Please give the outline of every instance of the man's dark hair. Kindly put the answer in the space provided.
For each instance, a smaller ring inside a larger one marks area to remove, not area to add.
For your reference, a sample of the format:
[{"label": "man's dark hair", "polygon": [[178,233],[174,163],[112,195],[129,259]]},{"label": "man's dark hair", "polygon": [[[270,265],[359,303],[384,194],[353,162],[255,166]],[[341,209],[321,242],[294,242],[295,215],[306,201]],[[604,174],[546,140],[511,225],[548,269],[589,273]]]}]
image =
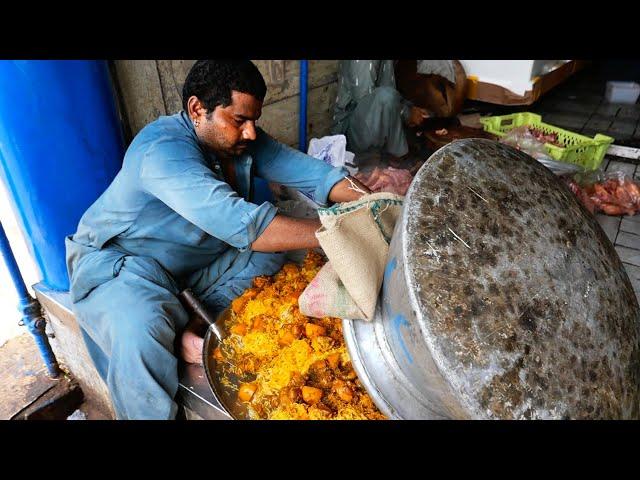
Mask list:
[{"label": "man's dark hair", "polygon": [[208,112],[212,112],[219,105],[225,107],[231,104],[231,94],[232,90],[251,95],[260,101],[264,100],[267,88],[263,76],[255,65],[250,60],[199,60],[193,66],[187,76],[183,87],[182,98],[183,111],[187,111],[187,101],[192,96],[196,96],[202,103]]}]

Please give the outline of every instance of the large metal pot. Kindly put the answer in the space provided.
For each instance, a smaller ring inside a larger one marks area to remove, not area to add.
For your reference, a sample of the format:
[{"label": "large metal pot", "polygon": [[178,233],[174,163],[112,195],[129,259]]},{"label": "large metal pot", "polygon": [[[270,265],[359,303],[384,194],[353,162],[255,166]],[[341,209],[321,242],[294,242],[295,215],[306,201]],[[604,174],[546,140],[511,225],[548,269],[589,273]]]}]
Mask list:
[{"label": "large metal pot", "polygon": [[392,240],[377,316],[373,322],[344,321],[345,339],[357,374],[382,412],[394,419],[476,418],[550,419],[571,418],[638,418],[640,406],[640,310],[630,282],[616,252],[595,219],[579,203],[571,192],[548,170],[520,151],[489,140],[466,138],[437,150],[416,175]]}]

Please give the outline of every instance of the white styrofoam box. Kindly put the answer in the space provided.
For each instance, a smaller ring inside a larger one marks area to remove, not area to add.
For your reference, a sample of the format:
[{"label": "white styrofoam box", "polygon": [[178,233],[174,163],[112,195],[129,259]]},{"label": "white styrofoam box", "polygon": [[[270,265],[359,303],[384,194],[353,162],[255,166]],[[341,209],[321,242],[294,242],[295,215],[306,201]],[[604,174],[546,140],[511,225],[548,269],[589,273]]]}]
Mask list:
[{"label": "white styrofoam box", "polygon": [[479,81],[500,86],[520,96],[524,96],[526,92],[533,89],[533,81],[536,77],[550,72],[570,60],[460,60],[467,76],[473,76],[477,77]]},{"label": "white styrofoam box", "polygon": [[612,103],[635,104],[640,94],[640,85],[635,82],[609,81],[606,85],[606,90],[605,97],[608,103]]}]

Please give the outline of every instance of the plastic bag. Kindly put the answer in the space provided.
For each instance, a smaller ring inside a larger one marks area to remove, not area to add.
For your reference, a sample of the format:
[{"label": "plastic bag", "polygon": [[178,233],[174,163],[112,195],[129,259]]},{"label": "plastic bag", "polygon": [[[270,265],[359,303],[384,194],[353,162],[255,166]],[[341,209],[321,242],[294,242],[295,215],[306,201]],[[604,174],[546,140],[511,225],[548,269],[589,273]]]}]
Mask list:
[{"label": "plastic bag", "polygon": [[597,169],[596,171],[576,174],[571,178],[565,180],[569,187],[578,197],[590,212],[602,212],[608,215],[616,216],[621,215],[636,215],[640,210],[640,184],[627,175],[620,171],[606,172]]},{"label": "plastic bag", "polygon": [[307,154],[323,161],[334,167],[345,167],[352,175],[356,170],[351,165],[355,156],[354,154],[346,150],[346,137],[340,134],[339,135],[327,136],[318,139],[314,138],[310,140],[309,146]]},{"label": "plastic bag", "polygon": [[546,153],[545,142],[540,140],[534,135],[533,135],[528,126],[520,126],[513,129],[500,139],[500,142],[510,145],[519,150],[523,151],[536,159],[554,160]]},{"label": "plastic bag", "polygon": [[561,146],[556,134],[545,134],[544,132],[528,126],[521,126],[513,129],[500,139],[500,142],[510,145],[519,150],[523,151],[535,159],[549,169],[556,175],[564,175],[579,172],[585,170],[577,165],[569,163],[557,161],[550,157],[545,146],[546,142]]}]

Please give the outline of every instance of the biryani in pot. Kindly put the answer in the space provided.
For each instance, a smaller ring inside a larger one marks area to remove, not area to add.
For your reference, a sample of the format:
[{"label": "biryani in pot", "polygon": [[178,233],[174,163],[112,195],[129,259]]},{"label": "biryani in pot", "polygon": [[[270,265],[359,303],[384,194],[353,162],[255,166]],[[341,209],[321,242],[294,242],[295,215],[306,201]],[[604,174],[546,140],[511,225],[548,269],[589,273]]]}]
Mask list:
[{"label": "biryani in pot", "polygon": [[309,251],[301,266],[289,263],[272,277],[263,276],[254,278],[254,285],[233,301],[225,327],[230,334],[214,351],[217,371],[226,387],[233,387],[228,377],[231,373],[240,378],[256,378],[237,387],[238,398],[247,404],[249,416],[253,419],[290,420],[386,419],[376,407],[355,373],[345,346],[340,319],[327,317],[321,319],[309,318],[300,313],[297,299],[325,262],[317,252]]}]

